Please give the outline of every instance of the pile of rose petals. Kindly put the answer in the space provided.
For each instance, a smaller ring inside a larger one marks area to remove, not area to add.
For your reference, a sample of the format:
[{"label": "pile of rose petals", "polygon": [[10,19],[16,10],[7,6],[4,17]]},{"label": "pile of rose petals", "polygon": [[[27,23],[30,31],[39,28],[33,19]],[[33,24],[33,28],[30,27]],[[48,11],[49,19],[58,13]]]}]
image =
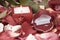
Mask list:
[{"label": "pile of rose petals", "polygon": [[[28,6],[23,6],[8,8],[4,8],[4,7],[0,5],[0,13],[5,12],[3,11],[7,10],[6,16],[2,18],[2,22],[0,24],[0,40],[60,40],[60,14],[59,10],[60,12],[59,5],[60,7],[59,3],[60,5],[59,1],[60,2],[59,0],[49,0],[48,3],[50,7],[51,8],[41,9],[37,12],[34,14],[33,15],[32,8]],[[56,1],[57,1],[57,2],[56,3]]]}]

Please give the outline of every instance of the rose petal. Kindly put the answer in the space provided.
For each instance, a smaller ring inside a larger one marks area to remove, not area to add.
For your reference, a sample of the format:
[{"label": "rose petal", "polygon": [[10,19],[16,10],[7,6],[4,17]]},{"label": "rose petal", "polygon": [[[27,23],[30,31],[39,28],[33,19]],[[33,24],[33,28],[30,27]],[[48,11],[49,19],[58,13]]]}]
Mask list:
[{"label": "rose petal", "polygon": [[9,14],[6,18],[7,22],[12,25],[16,25],[16,23],[12,17],[13,16],[9,16]]},{"label": "rose petal", "polygon": [[0,35],[0,40],[16,40],[14,38],[9,36],[8,31],[4,32]]},{"label": "rose petal", "polygon": [[[55,6],[58,6],[60,4],[60,0],[50,0],[48,1],[49,7],[50,7],[55,10],[56,10]],[[57,9],[59,9],[60,10],[58,7]],[[57,10],[57,11],[58,11],[59,10]]]},{"label": "rose petal", "polygon": [[30,34],[32,34],[36,32],[36,31],[32,29],[32,27],[29,23],[25,22],[22,24],[22,29],[26,36]]},{"label": "rose petal", "polygon": [[4,11],[6,9],[4,7],[0,5],[0,13]]}]

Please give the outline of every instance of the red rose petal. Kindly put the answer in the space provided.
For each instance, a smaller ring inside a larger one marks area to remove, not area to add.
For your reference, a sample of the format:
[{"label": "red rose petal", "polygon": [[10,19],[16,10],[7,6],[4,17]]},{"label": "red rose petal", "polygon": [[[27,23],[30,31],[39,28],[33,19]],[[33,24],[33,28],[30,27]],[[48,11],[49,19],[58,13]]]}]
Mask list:
[{"label": "red rose petal", "polygon": [[0,35],[0,40],[15,40],[15,39],[9,36],[8,31],[4,32]]},{"label": "red rose petal", "polygon": [[3,24],[6,25],[8,24],[5,18],[3,18],[2,21]]},{"label": "red rose petal", "polygon": [[8,14],[12,15],[12,8],[7,8],[7,15],[10,15]]},{"label": "red rose petal", "polygon": [[48,1],[49,7],[50,7],[55,10],[57,11],[59,11],[55,9],[55,7],[56,5],[58,10],[59,9],[60,10],[58,7],[60,5],[60,0],[50,0]]},{"label": "red rose petal", "polygon": [[25,34],[26,37],[27,35],[35,33],[36,31],[32,29],[32,27],[29,23],[25,22],[22,24],[22,29]]},{"label": "red rose petal", "polygon": [[12,17],[13,16],[7,16],[6,18],[7,22],[11,25],[16,25],[16,23]]},{"label": "red rose petal", "polygon": [[53,16],[54,19],[57,15],[57,12],[55,11],[51,8],[47,8],[46,10],[50,12],[48,13],[52,16]]},{"label": "red rose petal", "polygon": [[0,5],[0,12],[2,12],[6,9],[4,7]]},{"label": "red rose petal", "polygon": [[55,25],[58,26],[60,25],[60,14],[57,14],[57,15],[54,20],[55,20]]},{"label": "red rose petal", "polygon": [[56,29],[59,30],[60,30],[60,26],[56,26]]}]

